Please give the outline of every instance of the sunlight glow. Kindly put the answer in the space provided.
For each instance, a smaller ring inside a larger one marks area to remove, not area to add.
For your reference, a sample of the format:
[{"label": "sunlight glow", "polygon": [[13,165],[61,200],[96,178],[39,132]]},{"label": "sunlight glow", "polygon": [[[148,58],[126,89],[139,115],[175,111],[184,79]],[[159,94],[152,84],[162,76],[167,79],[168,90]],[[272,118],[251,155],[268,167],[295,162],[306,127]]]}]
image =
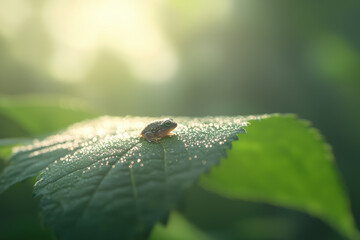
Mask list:
[{"label": "sunlight glow", "polygon": [[[0,0],[0,38],[5,40],[7,47],[16,60],[58,80],[72,82],[85,80],[90,72],[98,66],[101,54],[108,53],[119,60],[119,68],[127,70],[131,74],[133,79],[155,83],[161,83],[175,79],[180,67],[180,57],[175,49],[184,45],[184,43],[177,43],[178,39],[185,42],[189,39],[196,38],[198,32],[205,27],[210,28],[219,23],[230,19],[233,0],[215,0],[210,4],[205,0],[197,0],[189,2],[180,0],[75,0],[57,0],[39,1],[17,0]],[[214,57],[206,55],[205,59],[194,60],[205,62]],[[175,42],[170,41],[169,33]],[[202,48],[202,43],[198,44]]]},{"label": "sunlight glow", "polygon": [[0,33],[5,36],[9,38],[14,37],[21,29],[23,25],[30,15],[32,10],[30,5],[27,1],[17,0],[10,0],[12,1],[4,0],[0,0]]},{"label": "sunlight glow", "polygon": [[122,1],[114,0],[79,0],[75,1],[65,0],[53,0],[48,2],[44,10],[45,23],[55,42],[55,48],[56,48],[51,67],[54,74],[61,79],[81,79],[91,66],[91,61],[88,57],[95,54],[99,48],[104,48],[109,50],[124,61],[128,66],[136,78],[147,81],[165,81],[170,79],[175,75],[178,65],[176,54],[159,28],[160,25],[156,16],[157,10],[161,1],[150,1],[126,0]]}]

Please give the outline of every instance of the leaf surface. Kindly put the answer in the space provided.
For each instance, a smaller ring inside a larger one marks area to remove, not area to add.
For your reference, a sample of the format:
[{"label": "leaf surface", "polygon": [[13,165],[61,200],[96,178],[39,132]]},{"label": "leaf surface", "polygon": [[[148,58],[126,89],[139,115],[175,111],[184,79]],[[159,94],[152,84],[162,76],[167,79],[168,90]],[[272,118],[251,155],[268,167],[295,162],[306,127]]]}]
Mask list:
[{"label": "leaf surface", "polygon": [[175,136],[164,138],[158,143],[150,143],[139,138],[139,133],[146,124],[155,119],[147,118],[130,118],[103,117],[98,119],[77,124],[58,134],[19,149],[12,157],[10,166],[6,168],[0,180],[0,190],[4,190],[11,185],[41,172],[35,185],[35,195],[41,197],[41,208],[45,215],[45,219],[61,239],[130,239],[147,237],[156,221],[166,221],[169,211],[174,208],[187,188],[194,184],[200,174],[207,171],[213,164],[218,164],[221,158],[225,156],[225,151],[237,137],[237,133],[244,133],[243,127],[247,119],[240,117],[213,117],[195,119],[177,118],[178,125]]},{"label": "leaf surface", "polygon": [[251,121],[247,128],[248,134],[241,136],[241,140],[233,142],[233,148],[219,166],[213,167],[209,173],[200,178],[200,185],[208,190],[228,197],[269,203],[305,211],[324,220],[344,235],[352,239],[355,235],[356,231],[350,209],[348,199],[344,191],[333,160],[333,156],[328,145],[326,145],[318,132],[310,128],[308,122],[296,120],[293,116],[274,116],[258,121]]}]

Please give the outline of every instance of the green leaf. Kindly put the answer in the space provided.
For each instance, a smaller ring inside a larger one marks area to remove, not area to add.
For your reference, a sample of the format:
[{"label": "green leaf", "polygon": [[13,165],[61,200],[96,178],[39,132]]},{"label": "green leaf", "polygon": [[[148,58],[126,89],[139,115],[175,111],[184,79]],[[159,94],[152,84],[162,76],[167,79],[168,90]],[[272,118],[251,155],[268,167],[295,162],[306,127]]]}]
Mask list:
[{"label": "green leaf", "polygon": [[0,98],[0,138],[20,137],[37,135],[56,131],[64,128],[74,123],[87,119],[96,117],[96,115],[87,111],[76,101],[65,99],[57,99],[46,97],[29,96],[31,97]]},{"label": "green leaf", "polygon": [[[10,157],[12,153],[12,148],[11,146],[7,146],[5,147],[0,147],[0,160],[2,159],[6,159]],[[0,170],[2,169],[0,166]]]},{"label": "green leaf", "polygon": [[150,236],[150,240],[166,240],[170,239],[175,240],[180,240],[184,239],[189,240],[207,240],[212,239],[204,233],[189,222],[179,213],[173,210],[170,215],[169,220],[166,227],[160,224],[156,224]]},{"label": "green leaf", "polygon": [[0,147],[6,146],[5,147],[13,145],[17,145],[30,144],[33,142],[34,138],[3,138],[5,139],[0,139]]},{"label": "green leaf", "polygon": [[6,115],[6,114],[0,106],[0,138],[16,138],[25,136],[29,136],[30,134],[28,130],[20,124],[10,117]]},{"label": "green leaf", "polygon": [[150,121],[155,119],[147,118],[126,118],[104,117],[95,120],[77,124],[58,134],[19,149],[12,157],[10,166],[6,168],[0,180],[0,192],[15,183],[40,173],[35,184],[35,195],[41,197],[41,208],[45,215],[45,219],[61,239],[133,239],[147,236],[155,223],[159,221],[166,221],[169,211],[174,208],[182,197],[185,190],[194,184],[200,174],[206,172],[213,164],[218,164],[221,158],[225,156],[225,151],[237,137],[237,133],[244,133],[243,127],[246,123],[246,119],[241,117],[226,117],[190,119],[186,118],[177,118],[178,126],[176,135],[170,138],[163,138],[160,143],[150,143],[139,138],[139,132]]},{"label": "green leaf", "polygon": [[220,165],[211,169],[210,173],[200,178],[200,185],[206,189],[231,198],[236,198],[269,203],[305,211],[324,220],[344,235],[350,238],[354,237],[356,231],[350,210],[349,201],[342,187],[329,146],[325,144],[323,140],[317,131],[310,129],[307,122],[297,120],[292,116],[275,116],[259,121],[250,121],[251,125],[247,127],[248,134],[241,136],[239,141],[233,142],[233,149],[228,152],[228,157],[222,161]]}]

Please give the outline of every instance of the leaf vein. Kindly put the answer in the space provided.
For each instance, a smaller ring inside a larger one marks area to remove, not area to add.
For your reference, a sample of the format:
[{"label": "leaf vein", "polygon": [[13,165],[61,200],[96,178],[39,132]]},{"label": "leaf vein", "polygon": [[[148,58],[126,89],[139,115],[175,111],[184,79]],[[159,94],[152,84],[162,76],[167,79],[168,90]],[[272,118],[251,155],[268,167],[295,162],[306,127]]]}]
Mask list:
[{"label": "leaf vein", "polygon": [[[102,177],[97,185],[94,190],[89,199],[86,203],[81,214],[78,219],[77,222],[77,224],[82,217],[83,219],[83,217],[89,206],[90,206],[93,199],[96,194],[97,191],[101,185],[101,184],[108,175],[113,167],[111,167],[117,164],[117,162],[116,162],[113,164],[109,165],[109,167],[108,169]],[[124,155],[140,143],[141,142],[138,142],[134,144],[121,155],[119,156],[121,157]]]}]

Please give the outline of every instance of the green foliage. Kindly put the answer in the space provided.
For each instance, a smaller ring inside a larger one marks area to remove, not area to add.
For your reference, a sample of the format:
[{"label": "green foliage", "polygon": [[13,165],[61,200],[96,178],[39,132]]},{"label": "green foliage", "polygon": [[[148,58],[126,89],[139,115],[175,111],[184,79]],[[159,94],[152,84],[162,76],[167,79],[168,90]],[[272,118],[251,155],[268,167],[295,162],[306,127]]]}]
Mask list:
[{"label": "green foliage", "polygon": [[87,112],[81,107],[79,103],[75,103],[66,99],[62,100],[46,97],[28,96],[30,97],[16,97],[10,98],[0,97],[0,158],[4,159],[10,156],[12,145],[25,144],[29,144],[33,139],[33,137],[51,133],[64,128],[76,122],[95,117],[95,114]]},{"label": "green foliage", "polygon": [[[63,128],[70,124],[89,118],[94,118],[94,114],[86,112],[82,106],[75,101],[69,101],[69,99],[64,99],[60,100],[53,97],[41,97],[30,96],[26,97],[0,97],[0,172],[9,164],[7,160],[11,155],[13,146],[21,144],[28,144],[32,142],[34,137],[42,136]],[[31,194],[34,181],[32,179],[21,184],[21,186],[16,186],[0,196],[0,225],[1,239],[53,239],[49,230],[44,228],[41,218],[37,211],[38,205],[38,200],[33,198]]]},{"label": "green foliage", "polygon": [[4,194],[0,196],[0,239],[5,240],[7,239],[12,240],[24,240],[29,239],[44,240],[55,239],[51,237],[53,235],[50,229],[45,229],[43,222],[38,213],[38,207],[39,201],[33,198],[32,199],[33,182],[27,181],[24,183],[15,185]]},{"label": "green foliage", "polygon": [[[166,223],[170,211],[177,207],[187,189],[194,185],[201,174],[199,185],[210,191],[228,197],[265,202],[305,211],[326,221],[343,234],[350,238],[356,234],[346,195],[342,189],[332,158],[330,150],[317,133],[303,122],[295,120],[292,116],[274,116],[259,117],[253,117],[181,118],[175,118],[179,124],[175,136],[161,139],[160,143],[149,143],[138,136],[140,130],[153,118],[143,118],[129,117],[124,118],[104,117],[76,124],[59,133],[18,149],[11,159],[11,163],[0,176],[0,192],[13,184],[38,175],[34,190],[35,196],[40,197],[40,206],[47,223],[61,239],[130,239],[150,237],[154,239],[166,239],[181,234],[191,239],[208,239],[207,235],[187,222],[179,213],[172,212],[167,228],[162,227],[159,223]],[[232,143],[233,147],[218,167],[213,167],[209,174],[204,175],[211,167],[220,163]],[[247,121],[251,122],[246,135],[242,134]]]},{"label": "green foliage", "polygon": [[251,124],[247,128],[248,134],[232,144],[234,148],[228,152],[228,157],[221,162],[220,166],[212,168],[210,174],[201,176],[200,185],[206,189],[228,197],[265,202],[297,209],[305,211],[326,221],[343,234],[351,238],[355,233],[354,222],[351,214],[348,200],[343,190],[337,173],[329,146],[325,144],[318,132],[309,128],[307,122],[297,120],[292,116],[274,116]]},{"label": "green foliage", "polygon": [[155,225],[150,237],[150,240],[166,240],[170,239],[175,240],[180,240],[184,239],[189,240],[207,240],[212,239],[205,234],[205,233],[198,229],[189,222],[179,213],[173,210],[170,215],[169,220],[166,227],[161,224]]},{"label": "green foliage", "polygon": [[0,191],[15,183],[36,175],[41,172],[35,185],[35,196],[41,196],[41,206],[47,222],[61,238],[72,239],[86,238],[101,239],[105,236],[109,239],[129,239],[147,236],[157,221],[165,221],[170,210],[174,208],[183,195],[184,191],[194,184],[200,174],[205,172],[214,164],[218,164],[225,151],[237,137],[237,133],[244,133],[243,127],[247,120],[239,117],[205,118],[197,119],[177,118],[178,126],[177,135],[170,138],[163,139],[160,144],[152,143],[140,139],[138,133],[152,118],[126,118],[104,117],[96,120],[73,125],[65,131],[20,149],[12,157],[10,166],[6,168],[0,180]]},{"label": "green foliage", "polygon": [[61,101],[53,98],[37,97],[31,96],[33,97],[11,98],[0,98],[0,120],[1,124],[0,129],[0,138],[9,138],[39,135],[40,134],[47,134],[47,133],[62,129],[76,122],[82,121],[82,120],[95,117],[96,115],[88,112],[79,107],[79,104],[70,103],[70,101],[66,100]]}]

